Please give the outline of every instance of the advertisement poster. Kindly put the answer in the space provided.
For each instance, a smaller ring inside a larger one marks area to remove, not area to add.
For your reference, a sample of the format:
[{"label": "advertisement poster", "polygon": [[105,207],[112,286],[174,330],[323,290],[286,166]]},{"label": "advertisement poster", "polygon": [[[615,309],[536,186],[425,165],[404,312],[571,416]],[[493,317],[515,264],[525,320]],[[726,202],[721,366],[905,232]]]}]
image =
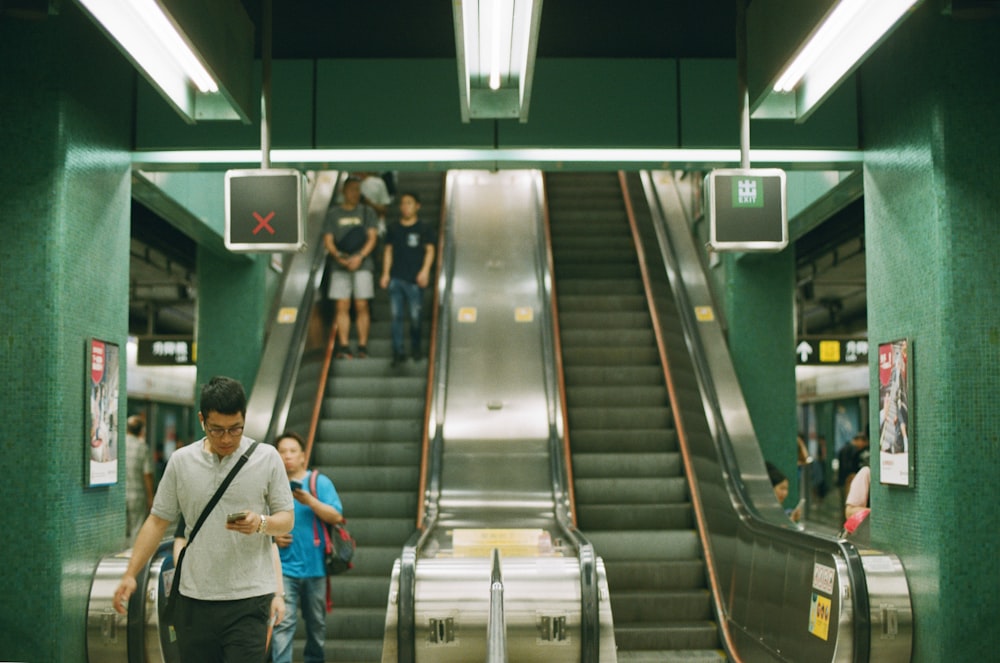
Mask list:
[{"label": "advertisement poster", "polygon": [[87,404],[87,437],[85,445],[86,486],[110,485],[117,482],[119,449],[118,443],[119,351],[118,345],[91,338],[87,343],[86,364]]},{"label": "advertisement poster", "polygon": [[878,439],[880,482],[886,484],[913,486],[913,437],[911,425],[910,406],[912,398],[911,374],[913,369],[910,343],[905,339],[880,344],[878,351],[879,386],[879,435]]}]

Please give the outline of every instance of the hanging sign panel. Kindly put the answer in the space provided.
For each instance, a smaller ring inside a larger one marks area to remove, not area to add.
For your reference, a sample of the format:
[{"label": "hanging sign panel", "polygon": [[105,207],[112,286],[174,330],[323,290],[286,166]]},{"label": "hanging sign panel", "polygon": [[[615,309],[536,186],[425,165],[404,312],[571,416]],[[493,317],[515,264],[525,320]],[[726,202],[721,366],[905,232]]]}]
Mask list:
[{"label": "hanging sign panel", "polygon": [[226,172],[225,181],[226,224],[225,229],[225,245],[231,252],[273,252],[296,251],[303,246],[304,213],[302,176],[299,171],[292,169],[259,169],[255,170],[231,170]]},{"label": "hanging sign panel", "polygon": [[773,252],[782,250],[788,243],[786,192],[786,177],[784,171],[779,169],[719,169],[711,172],[706,180],[706,198],[709,204],[710,237],[709,244],[714,251]]}]

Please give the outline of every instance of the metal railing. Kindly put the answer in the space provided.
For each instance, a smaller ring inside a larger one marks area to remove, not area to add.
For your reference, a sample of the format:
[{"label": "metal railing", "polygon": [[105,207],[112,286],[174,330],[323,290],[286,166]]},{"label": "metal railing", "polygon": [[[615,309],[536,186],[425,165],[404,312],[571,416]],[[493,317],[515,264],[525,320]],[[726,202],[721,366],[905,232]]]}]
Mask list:
[{"label": "metal railing", "polygon": [[490,585],[490,597],[487,636],[487,648],[486,663],[508,663],[507,646],[507,636],[505,622],[503,598],[504,588],[500,563],[500,554],[498,549],[494,549],[492,556],[492,565]]}]

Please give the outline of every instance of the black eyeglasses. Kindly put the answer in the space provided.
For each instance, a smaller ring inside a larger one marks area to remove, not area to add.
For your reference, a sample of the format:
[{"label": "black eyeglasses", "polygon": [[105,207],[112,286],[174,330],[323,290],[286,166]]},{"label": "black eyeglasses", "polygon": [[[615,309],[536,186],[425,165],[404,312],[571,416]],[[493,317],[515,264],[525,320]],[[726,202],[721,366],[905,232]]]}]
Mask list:
[{"label": "black eyeglasses", "polygon": [[227,428],[206,427],[206,433],[213,438],[220,438],[227,434],[232,437],[237,437],[241,435],[244,429],[244,425],[239,425]]}]

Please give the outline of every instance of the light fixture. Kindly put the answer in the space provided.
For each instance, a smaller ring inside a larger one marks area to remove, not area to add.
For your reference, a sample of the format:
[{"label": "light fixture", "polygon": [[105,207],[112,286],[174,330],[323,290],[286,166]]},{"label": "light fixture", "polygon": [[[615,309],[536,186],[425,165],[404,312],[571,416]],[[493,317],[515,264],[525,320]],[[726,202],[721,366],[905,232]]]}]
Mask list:
[{"label": "light fixture", "polygon": [[517,118],[524,122],[527,118],[541,10],[542,0],[455,0],[453,4],[462,119],[467,123],[470,119],[493,118]]},{"label": "light fixture", "polygon": [[[198,21],[220,19],[229,22],[230,16],[220,17],[207,11],[200,14],[192,14],[187,0],[76,0],[177,112],[189,123],[202,119],[249,119],[245,109],[221,85],[206,54],[200,51],[178,17],[197,15]],[[240,30],[240,21],[234,20],[235,28],[226,29],[230,33]],[[220,70],[233,71],[226,63],[221,63]],[[206,25],[190,26],[203,33]]]},{"label": "light fixture", "polygon": [[[843,80],[847,78],[921,0],[838,0],[783,69],[777,78],[764,105],[773,108],[783,105],[794,109],[793,117],[800,121],[806,119],[832,92]],[[767,117],[767,111],[760,113],[755,112],[754,117]],[[778,101],[775,96],[785,98]]]}]

